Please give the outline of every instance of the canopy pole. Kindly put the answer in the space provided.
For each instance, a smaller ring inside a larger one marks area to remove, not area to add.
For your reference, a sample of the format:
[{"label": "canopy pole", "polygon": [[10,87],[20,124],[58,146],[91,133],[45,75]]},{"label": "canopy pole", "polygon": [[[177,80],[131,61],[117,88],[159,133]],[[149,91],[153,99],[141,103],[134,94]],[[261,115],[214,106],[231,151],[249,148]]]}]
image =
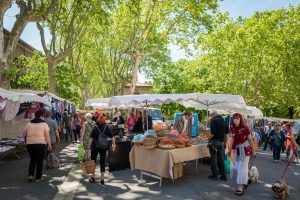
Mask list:
[{"label": "canopy pole", "polygon": [[148,100],[146,100],[146,127],[148,131],[148,117],[147,110],[148,104]]},{"label": "canopy pole", "polygon": [[206,104],[207,110],[206,108],[207,114],[206,112],[207,117],[206,126],[206,130],[208,127],[208,107],[209,109],[208,101],[206,99]]}]

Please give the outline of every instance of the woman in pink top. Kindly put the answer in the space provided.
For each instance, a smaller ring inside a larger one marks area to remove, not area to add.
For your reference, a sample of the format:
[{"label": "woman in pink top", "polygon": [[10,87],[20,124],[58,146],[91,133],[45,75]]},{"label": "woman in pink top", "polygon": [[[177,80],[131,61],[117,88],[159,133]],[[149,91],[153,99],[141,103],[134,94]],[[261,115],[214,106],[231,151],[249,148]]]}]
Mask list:
[{"label": "woman in pink top", "polygon": [[130,112],[130,116],[127,120],[127,123],[128,131],[131,133],[137,121],[137,118],[135,117],[133,111],[131,114]]},{"label": "woman in pink top", "polygon": [[48,145],[48,150],[50,151],[52,150],[50,137],[49,132],[50,131],[49,126],[43,121],[44,113],[41,109],[35,113],[35,118],[25,126],[24,131],[24,136],[26,140],[26,146],[30,157],[29,172],[29,176],[28,181],[31,182],[33,181],[34,173],[35,170],[36,172],[36,181],[40,181],[42,177],[42,174],[43,162],[46,149],[46,145]]}]

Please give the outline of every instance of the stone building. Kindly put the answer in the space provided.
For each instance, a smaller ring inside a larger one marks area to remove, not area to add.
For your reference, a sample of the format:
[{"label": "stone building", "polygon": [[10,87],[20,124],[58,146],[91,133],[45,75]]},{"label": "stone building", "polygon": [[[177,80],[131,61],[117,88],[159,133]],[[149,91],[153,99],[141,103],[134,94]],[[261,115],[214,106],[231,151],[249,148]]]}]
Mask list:
[{"label": "stone building", "polygon": [[[135,94],[150,94],[151,92],[152,86],[150,84],[144,83],[137,83],[136,86],[135,90]],[[124,95],[129,95],[131,94],[130,90],[130,86],[131,84],[129,83],[127,84],[126,84],[124,92]]]},{"label": "stone building", "polygon": [[[29,57],[33,56],[35,50],[36,52],[36,49],[29,44],[24,41],[21,39],[20,39],[16,47],[16,48],[13,53],[13,57],[15,58],[21,56],[19,55],[23,55]],[[6,29],[4,29],[4,41],[6,42],[8,41],[8,37],[9,31]],[[6,46],[6,43],[5,44]]]}]

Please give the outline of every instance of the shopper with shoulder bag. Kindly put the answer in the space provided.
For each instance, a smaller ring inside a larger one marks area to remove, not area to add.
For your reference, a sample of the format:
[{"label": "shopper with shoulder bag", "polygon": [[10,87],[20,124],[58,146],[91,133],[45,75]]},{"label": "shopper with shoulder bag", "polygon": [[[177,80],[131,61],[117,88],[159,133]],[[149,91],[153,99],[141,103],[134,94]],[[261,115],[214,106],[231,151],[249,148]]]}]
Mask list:
[{"label": "shopper with shoulder bag", "polygon": [[282,147],[285,143],[285,135],[283,131],[282,132],[280,123],[278,123],[275,125],[275,129],[270,132],[270,144],[272,145],[273,153],[273,161],[276,162],[280,160],[280,156]]},{"label": "shopper with shoulder bag", "polygon": [[[96,124],[92,130],[89,141],[88,146],[88,151],[90,148],[91,152],[91,159],[95,161],[95,164],[98,154],[100,154],[100,161],[101,181],[101,185],[104,185],[105,164],[105,159],[106,153],[108,149],[108,138],[111,137],[112,139],[112,150],[114,151],[116,147],[115,140],[111,130],[107,125],[105,119],[106,118],[102,116],[98,116],[96,123]],[[95,182],[95,171],[89,179],[89,182]]]},{"label": "shopper with shoulder bag", "polygon": [[256,154],[255,149],[250,130],[246,124],[244,122],[242,115],[238,113],[234,114],[231,120],[231,125],[230,130],[233,136],[233,139],[230,145],[228,152],[230,154],[232,149],[234,153],[234,158],[235,168],[237,171],[237,181],[238,187],[236,190],[235,194],[240,196],[244,194],[244,190],[247,186],[248,182],[248,169],[250,157],[251,153],[256,159]]}]

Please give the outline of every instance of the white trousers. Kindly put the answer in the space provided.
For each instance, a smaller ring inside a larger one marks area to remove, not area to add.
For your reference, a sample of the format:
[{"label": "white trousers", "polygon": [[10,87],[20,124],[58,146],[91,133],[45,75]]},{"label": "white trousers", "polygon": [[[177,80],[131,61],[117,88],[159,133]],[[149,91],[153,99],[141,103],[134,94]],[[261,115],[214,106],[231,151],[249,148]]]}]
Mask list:
[{"label": "white trousers", "polygon": [[237,158],[237,154],[235,149],[234,152],[234,167],[237,172],[237,184],[239,185],[244,184],[242,185],[247,185],[248,183],[248,168],[249,164],[250,156],[245,156],[245,159],[243,160],[238,160]]}]

